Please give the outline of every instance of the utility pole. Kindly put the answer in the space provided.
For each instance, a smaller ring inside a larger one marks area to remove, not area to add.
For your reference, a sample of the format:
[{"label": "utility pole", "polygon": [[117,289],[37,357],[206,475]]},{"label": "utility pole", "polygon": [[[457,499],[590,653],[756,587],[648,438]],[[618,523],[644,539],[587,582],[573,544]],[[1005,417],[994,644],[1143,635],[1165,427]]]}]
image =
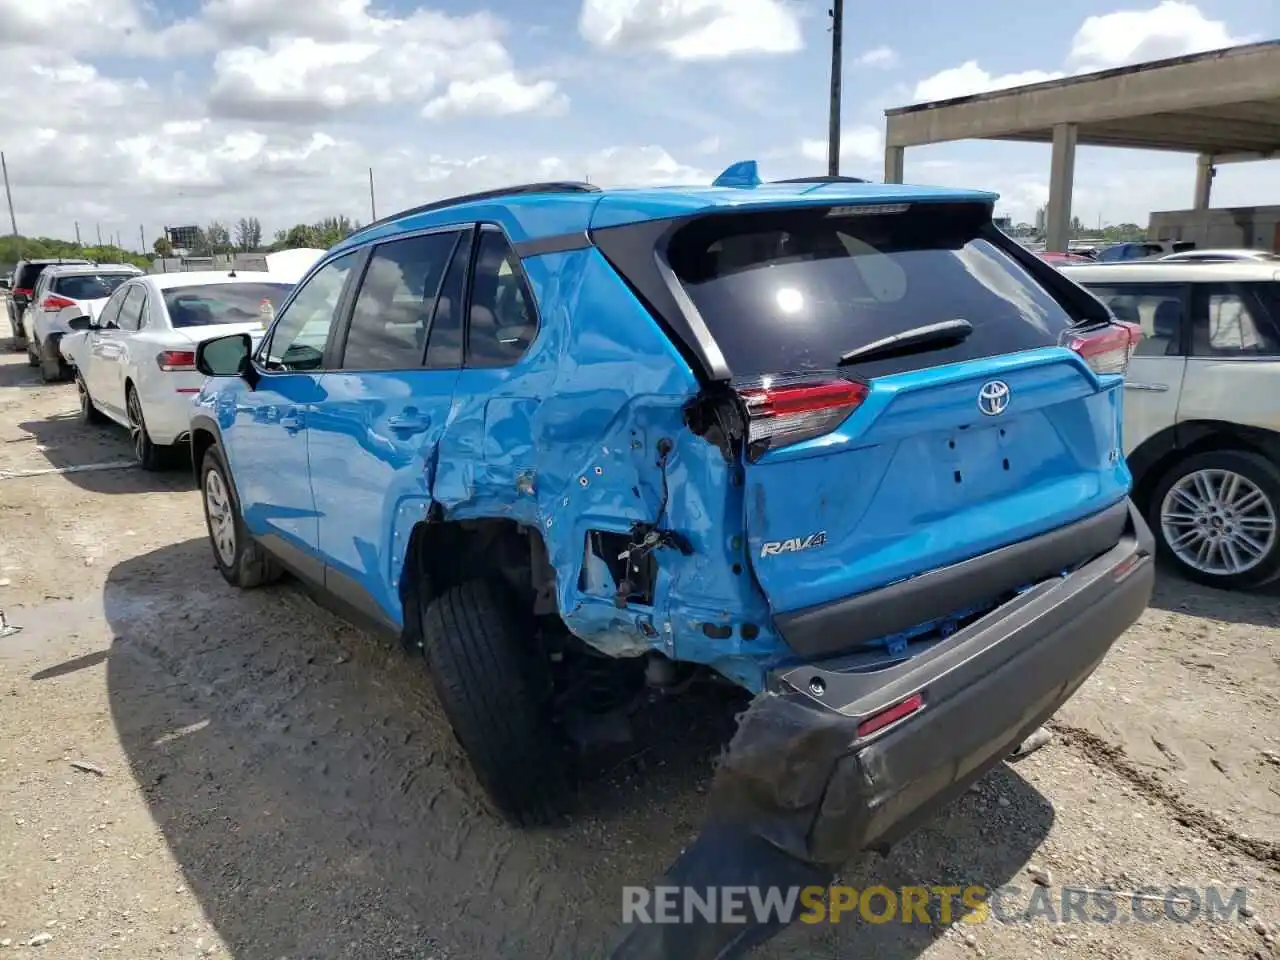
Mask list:
[{"label": "utility pole", "polygon": [[831,58],[828,170],[830,176],[839,176],[841,137],[842,47],[843,19],[843,0],[831,0],[832,35]]},{"label": "utility pole", "polygon": [[97,243],[99,247],[102,245],[101,227],[99,222],[96,226],[97,239]]},{"label": "utility pole", "polygon": [[3,176],[10,217],[11,223],[12,235],[16,237],[18,234],[14,212],[14,208],[7,170],[7,163],[5,160],[3,152],[0,152],[0,166],[3,170]]},{"label": "utility pole", "polygon": [[144,226],[140,224],[139,230],[140,242],[140,246],[139,250],[140,254],[145,256],[146,252],[145,234],[145,230]]},{"label": "utility pole", "polygon": [[371,222],[377,221],[373,171],[371,166],[368,171],[369,179],[369,188],[371,212]]},{"label": "utility pole", "polygon": [[75,227],[76,243],[78,247],[82,246],[80,230],[78,221],[75,221],[74,226]]}]

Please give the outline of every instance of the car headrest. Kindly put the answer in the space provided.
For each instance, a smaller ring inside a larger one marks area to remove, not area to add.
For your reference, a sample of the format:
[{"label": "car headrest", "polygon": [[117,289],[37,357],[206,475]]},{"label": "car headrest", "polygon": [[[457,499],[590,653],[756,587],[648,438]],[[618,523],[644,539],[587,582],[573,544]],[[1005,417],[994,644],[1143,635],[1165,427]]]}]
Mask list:
[{"label": "car headrest", "polygon": [[1177,337],[1182,317],[1182,306],[1180,302],[1173,300],[1164,300],[1157,307],[1153,316],[1153,333],[1155,337],[1172,339]]},{"label": "car headrest", "polygon": [[1137,309],[1132,304],[1124,303],[1111,303],[1110,307],[1117,320],[1134,323],[1140,323],[1140,316]]}]

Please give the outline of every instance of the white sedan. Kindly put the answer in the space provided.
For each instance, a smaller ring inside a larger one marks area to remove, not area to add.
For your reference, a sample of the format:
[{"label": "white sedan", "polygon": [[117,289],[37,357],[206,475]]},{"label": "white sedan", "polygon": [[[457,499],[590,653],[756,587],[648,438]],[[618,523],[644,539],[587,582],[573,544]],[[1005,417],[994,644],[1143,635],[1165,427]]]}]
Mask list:
[{"label": "white sedan", "polygon": [[62,337],[61,354],[74,367],[83,423],[112,421],[129,428],[134,452],[144,469],[156,470],[167,466],[172,448],[188,438],[190,404],[205,379],[195,367],[195,350],[202,341],[230,333],[247,332],[260,336],[294,285],[294,277],[262,272],[205,271],[142,276],[120,285],[88,328]]}]

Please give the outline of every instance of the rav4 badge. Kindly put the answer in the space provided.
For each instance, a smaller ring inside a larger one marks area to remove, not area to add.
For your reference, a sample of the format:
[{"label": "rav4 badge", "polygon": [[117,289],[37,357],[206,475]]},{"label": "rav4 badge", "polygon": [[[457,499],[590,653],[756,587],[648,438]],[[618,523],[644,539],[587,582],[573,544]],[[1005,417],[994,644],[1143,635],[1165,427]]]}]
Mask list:
[{"label": "rav4 badge", "polygon": [[767,541],[762,544],[760,554],[761,558],[802,551],[825,545],[827,536],[825,531],[814,533],[802,538],[798,537],[779,541]]}]

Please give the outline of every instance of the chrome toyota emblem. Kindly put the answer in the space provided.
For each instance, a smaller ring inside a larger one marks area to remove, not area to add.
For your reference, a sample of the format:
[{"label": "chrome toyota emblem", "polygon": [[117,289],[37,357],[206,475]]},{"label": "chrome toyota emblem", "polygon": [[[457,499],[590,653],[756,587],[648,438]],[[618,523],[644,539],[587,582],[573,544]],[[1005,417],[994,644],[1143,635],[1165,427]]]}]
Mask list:
[{"label": "chrome toyota emblem", "polygon": [[977,400],[978,407],[983,414],[989,416],[995,416],[1004,412],[1009,405],[1011,393],[1007,384],[1002,381],[995,380],[985,383],[980,389]]}]

